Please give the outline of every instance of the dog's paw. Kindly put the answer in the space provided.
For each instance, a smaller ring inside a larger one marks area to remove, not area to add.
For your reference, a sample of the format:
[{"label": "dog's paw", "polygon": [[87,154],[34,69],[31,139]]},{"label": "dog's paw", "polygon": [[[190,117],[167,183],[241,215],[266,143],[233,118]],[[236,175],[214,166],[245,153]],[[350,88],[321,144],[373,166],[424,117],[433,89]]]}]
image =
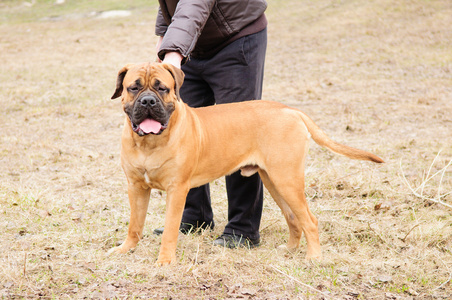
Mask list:
[{"label": "dog's paw", "polygon": [[277,248],[278,251],[287,252],[289,251],[289,247],[288,249],[287,245],[283,244],[284,245],[279,245]]},{"label": "dog's paw", "polygon": [[155,264],[155,266],[159,267],[172,264],[176,261],[176,257],[174,256],[162,256],[160,255],[157,260]]},{"label": "dog's paw", "polygon": [[118,247],[111,248],[111,249],[107,251],[107,256],[109,256],[117,254],[121,254],[121,253],[119,245]]},{"label": "dog's paw", "polygon": [[156,261],[155,265],[156,267],[160,267],[168,265],[169,265],[173,262],[170,260],[160,260],[160,259]]},{"label": "dog's paw", "polygon": [[284,244],[277,247],[277,249],[278,252],[288,253],[292,253],[296,252],[298,248],[297,247],[293,248],[288,247],[286,244]]},{"label": "dog's paw", "polygon": [[314,261],[321,261],[322,259],[322,255],[320,254],[307,254],[305,258],[305,261],[313,262]]},{"label": "dog's paw", "polygon": [[127,253],[130,249],[130,248],[128,249],[122,245],[115,247],[109,250],[108,250],[107,254],[108,256],[112,255],[123,254]]}]

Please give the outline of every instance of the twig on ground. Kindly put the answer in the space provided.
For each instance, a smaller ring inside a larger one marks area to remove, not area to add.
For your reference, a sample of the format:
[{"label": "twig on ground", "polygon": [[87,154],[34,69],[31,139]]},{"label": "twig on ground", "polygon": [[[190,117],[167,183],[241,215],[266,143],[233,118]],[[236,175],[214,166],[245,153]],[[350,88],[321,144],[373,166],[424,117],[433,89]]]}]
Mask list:
[{"label": "twig on ground", "polygon": [[[195,257],[192,262],[188,267],[187,266],[186,272],[190,271],[192,268],[198,264],[198,259],[200,248],[199,243],[197,243],[197,250],[195,256]],[[196,280],[197,282],[197,279]]]},{"label": "twig on ground", "polygon": [[344,209],[338,209],[328,208],[324,208],[320,207],[320,210],[324,212],[335,212],[344,211]]},{"label": "twig on ground", "polygon": [[280,222],[280,219],[275,219],[277,220],[273,222],[262,229],[259,231],[263,232],[267,229],[275,224]]},{"label": "twig on ground", "polygon": [[[441,199],[452,193],[452,191],[448,192],[444,194],[441,194],[441,187],[445,172],[450,165],[452,165],[452,160],[450,160],[448,164],[443,168],[432,175],[430,175],[432,168],[435,163],[441,152],[440,150],[437,155],[433,161],[428,171],[425,180],[417,188],[413,188],[407,179],[403,170],[402,166],[402,162],[400,160],[400,168],[402,173],[402,177],[405,183],[411,191],[415,196],[421,199],[440,204],[449,208],[452,208],[452,205],[444,202]],[[437,195],[435,198],[428,197],[423,194],[425,186],[430,180],[439,174],[441,174],[441,178],[439,183]],[[418,192],[419,188],[422,191]]]},{"label": "twig on ground", "polygon": [[417,191],[420,187],[421,189],[421,190],[420,194],[423,195],[423,193],[426,183],[432,178],[437,175],[438,172],[434,174],[434,175],[430,177],[430,175],[432,168],[436,161],[439,156],[439,155],[441,151],[439,151],[437,155],[435,157],[429,168],[428,172],[427,173],[426,180],[424,180],[420,186],[416,189],[414,190]]},{"label": "twig on ground", "polygon": [[[308,198],[306,199],[308,202],[313,200],[317,195],[317,191],[314,190],[314,195],[310,197],[306,197]],[[306,195],[308,196],[307,193]]]},{"label": "twig on ground", "polygon": [[404,238],[400,238],[401,241],[406,242],[406,240],[408,236],[412,231],[413,230],[417,227],[423,223],[425,223],[425,221],[421,222],[413,226],[406,234]]},{"label": "twig on ground", "polygon": [[309,285],[304,283],[299,280],[288,274],[287,274],[276,267],[271,265],[272,268],[276,271],[294,281],[301,285],[310,289],[328,298],[332,298],[331,296]]}]

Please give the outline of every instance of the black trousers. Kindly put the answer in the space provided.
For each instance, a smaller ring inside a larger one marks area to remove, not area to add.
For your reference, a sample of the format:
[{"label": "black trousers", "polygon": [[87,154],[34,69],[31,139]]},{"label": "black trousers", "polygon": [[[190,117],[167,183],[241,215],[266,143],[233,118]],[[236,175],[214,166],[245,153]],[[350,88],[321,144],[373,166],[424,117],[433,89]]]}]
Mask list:
[{"label": "black trousers", "polygon": [[[267,41],[267,29],[241,38],[228,45],[213,57],[208,59],[201,59],[191,58],[182,68],[185,74],[185,79],[180,91],[181,97],[190,107],[199,107],[217,104],[261,99],[262,92],[264,65]],[[263,204],[263,186],[258,174],[248,177],[242,177],[239,171],[226,177],[226,186],[228,198],[228,223],[225,228],[224,233],[240,235],[254,239],[259,238],[259,229]],[[183,215],[182,222],[196,225],[209,224],[213,227],[214,225],[210,194],[209,184],[191,190],[188,195]]]}]

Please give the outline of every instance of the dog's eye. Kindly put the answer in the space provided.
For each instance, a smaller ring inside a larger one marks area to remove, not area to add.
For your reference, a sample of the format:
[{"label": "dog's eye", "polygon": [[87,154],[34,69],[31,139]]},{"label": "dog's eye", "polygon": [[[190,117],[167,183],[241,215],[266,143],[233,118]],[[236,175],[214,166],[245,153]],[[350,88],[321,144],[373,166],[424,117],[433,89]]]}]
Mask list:
[{"label": "dog's eye", "polygon": [[169,91],[169,90],[166,86],[160,85],[158,87],[158,91],[161,93],[168,93]]},{"label": "dog's eye", "polygon": [[129,92],[134,93],[138,92],[139,91],[139,87],[137,86],[131,86],[133,87],[129,87],[128,90]]}]

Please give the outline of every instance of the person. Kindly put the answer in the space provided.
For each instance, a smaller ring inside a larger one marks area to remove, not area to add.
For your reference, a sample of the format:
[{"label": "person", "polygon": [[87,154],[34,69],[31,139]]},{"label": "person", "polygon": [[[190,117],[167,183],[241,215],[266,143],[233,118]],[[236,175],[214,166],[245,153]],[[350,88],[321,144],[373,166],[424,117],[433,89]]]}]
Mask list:
[{"label": "person", "polygon": [[[267,22],[264,12],[267,6],[266,0],[179,0],[159,0],[160,5],[156,22],[155,32],[159,39],[157,46],[158,59],[182,69],[185,74],[184,82],[180,90],[181,99],[192,107],[198,107],[226,103],[260,99],[262,95],[264,65],[267,42]],[[228,200],[228,222],[222,235],[213,241],[215,245],[231,248],[245,246],[250,248],[258,246],[260,242],[259,229],[263,205],[263,186],[258,174],[248,177],[242,177],[240,171],[225,177]],[[215,226],[211,204],[209,184],[189,190],[179,231],[186,233]],[[153,233],[161,234],[165,228],[156,228]]]}]

